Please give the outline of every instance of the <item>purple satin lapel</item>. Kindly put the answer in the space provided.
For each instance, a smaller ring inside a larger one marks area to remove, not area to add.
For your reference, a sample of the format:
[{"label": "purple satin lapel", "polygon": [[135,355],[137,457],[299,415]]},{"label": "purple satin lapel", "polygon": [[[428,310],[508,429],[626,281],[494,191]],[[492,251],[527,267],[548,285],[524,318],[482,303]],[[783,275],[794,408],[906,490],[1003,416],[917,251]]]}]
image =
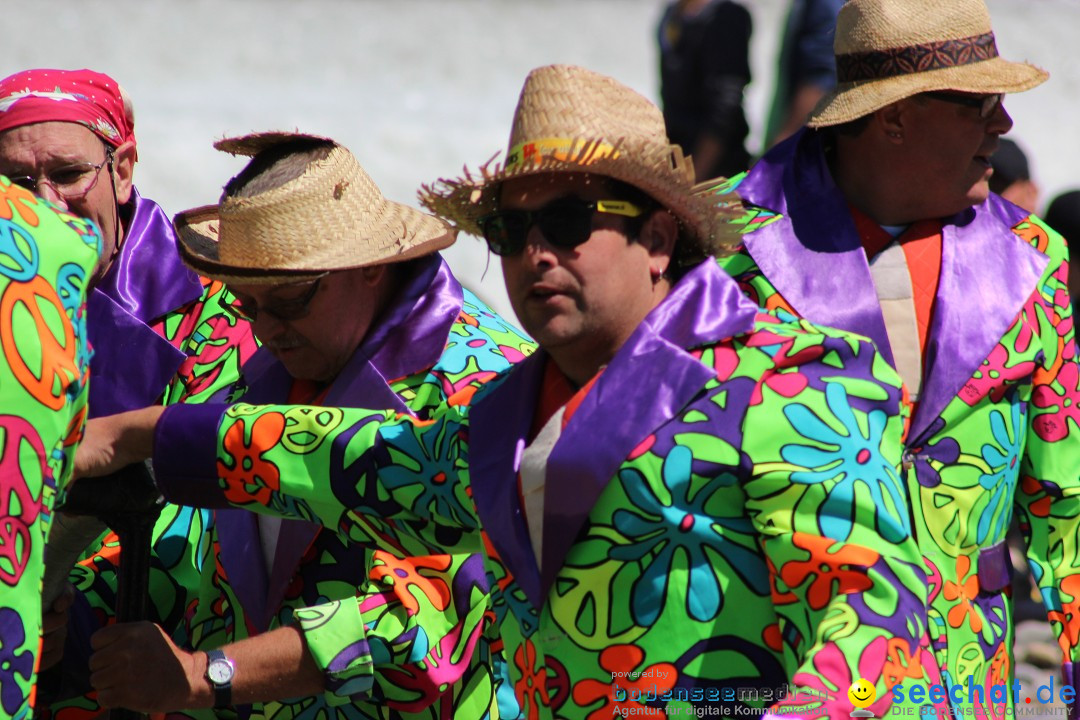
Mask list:
[{"label": "purple satin lapel", "polygon": [[144,323],[96,288],[90,295],[87,314],[88,337],[93,351],[89,392],[89,417],[98,417],[148,406],[156,403],[186,357],[184,353],[175,347]]},{"label": "purple satin lapel", "polygon": [[441,256],[437,253],[417,261],[419,266],[398,294],[399,300],[380,318],[378,328],[364,339],[361,351],[372,358],[372,362],[386,378],[395,379],[407,376],[430,367],[437,362],[446,346],[450,329],[461,311],[463,300],[462,288]]},{"label": "purple satin lapel", "polygon": [[541,608],[545,600],[540,588],[540,576],[519,497],[517,478],[522,453],[531,424],[542,381],[546,354],[538,351],[512,369],[498,388],[478,398],[469,413],[470,477],[474,500],[481,523],[504,564],[534,607]]},{"label": "purple satin lapel", "polygon": [[942,265],[935,307],[926,354],[927,373],[919,406],[910,430],[910,442],[919,443],[921,435],[971,377],[1009,328],[1032,293],[1048,263],[1049,259],[1010,230],[1028,214],[994,195],[984,203],[947,222],[943,230]]},{"label": "purple satin lapel", "polygon": [[736,191],[747,201],[781,213],[784,217],[748,235],[745,241],[746,248],[767,279],[799,314],[813,322],[854,332],[870,337],[890,365],[893,359],[884,322],[864,251],[846,202],[831,177],[817,136],[804,130],[772,151],[749,172]]},{"label": "purple satin lapel", "polygon": [[178,254],[174,229],[170,219],[156,203],[142,197],[133,188],[134,210],[118,255],[97,287],[131,314],[146,323],[199,298],[202,293],[202,286],[197,275],[183,264]]},{"label": "purple satin lapel", "polygon": [[[283,519],[281,525],[275,551],[274,561],[268,582],[265,609],[265,614],[259,618],[260,623],[259,630],[264,631],[268,629],[271,622],[282,605],[289,586],[299,570],[303,556],[322,529],[319,524],[293,519]],[[258,557],[261,564],[262,558],[261,553]]]},{"label": "purple satin lapel", "polygon": [[174,231],[169,219],[158,205],[140,197],[134,189],[134,209],[122,247],[109,270],[91,294],[88,306],[89,339],[94,352],[91,362],[90,415],[96,417],[147,406],[156,402],[186,356],[151,329],[149,323],[201,296],[202,287],[196,275],[184,267],[177,252]]},{"label": "purple satin lapel", "polygon": [[218,538],[220,558],[229,583],[246,616],[258,621],[268,615],[267,597],[269,584],[261,550],[256,515],[245,509],[215,509],[215,529]]}]

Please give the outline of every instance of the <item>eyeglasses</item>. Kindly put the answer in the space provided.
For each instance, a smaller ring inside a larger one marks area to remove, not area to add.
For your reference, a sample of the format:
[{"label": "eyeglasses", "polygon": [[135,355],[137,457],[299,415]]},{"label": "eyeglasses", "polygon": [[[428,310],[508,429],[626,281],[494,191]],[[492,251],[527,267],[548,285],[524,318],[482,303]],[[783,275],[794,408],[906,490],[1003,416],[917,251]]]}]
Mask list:
[{"label": "eyeglasses", "polygon": [[507,209],[494,212],[481,217],[479,224],[486,242],[493,253],[503,257],[515,255],[524,249],[528,234],[533,225],[538,226],[547,241],[553,246],[566,249],[577,247],[587,241],[591,235],[593,214],[598,212],[634,218],[644,215],[644,209],[627,201],[610,199],[606,200],[587,201],[574,197],[558,199],[538,210]]},{"label": "eyeglasses", "polygon": [[21,176],[8,176],[12,183],[37,194],[39,185],[46,185],[67,202],[81,200],[96,186],[102,168],[108,165],[110,173],[112,172],[113,154],[110,149],[101,163],[82,162],[56,168],[45,173],[41,177]]},{"label": "eyeglasses", "polygon": [[290,321],[302,319],[310,313],[309,306],[317,292],[322,280],[327,274],[323,274],[314,280],[308,289],[300,297],[277,301],[272,304],[261,308],[256,304],[243,303],[238,299],[232,304],[224,305],[224,309],[235,318],[253,323],[263,313],[282,321]]},{"label": "eyeglasses", "polygon": [[989,119],[1003,102],[1004,93],[997,93],[986,95],[971,95],[942,91],[922,93],[926,96],[941,101],[977,108],[981,119]]}]

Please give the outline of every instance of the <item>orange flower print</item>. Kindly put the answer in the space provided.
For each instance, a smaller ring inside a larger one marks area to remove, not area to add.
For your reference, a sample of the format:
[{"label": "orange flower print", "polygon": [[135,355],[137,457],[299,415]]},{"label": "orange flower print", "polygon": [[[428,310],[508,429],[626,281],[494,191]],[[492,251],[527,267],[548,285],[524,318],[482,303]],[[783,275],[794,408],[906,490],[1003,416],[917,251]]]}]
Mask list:
[{"label": "orange flower print", "polygon": [[397,558],[383,551],[379,550],[374,552],[375,563],[370,573],[370,578],[378,583],[385,585],[392,585],[394,594],[406,609],[411,617],[419,612],[419,604],[413,589],[419,590],[438,611],[447,609],[450,599],[450,592],[446,582],[440,577],[429,578],[419,574],[421,569],[431,570],[441,574],[450,568],[451,560],[449,556],[443,555],[420,557],[411,557],[407,560]]},{"label": "orange flower print", "polygon": [[29,190],[14,184],[6,186],[0,185],[0,198],[5,202],[0,202],[0,218],[12,220],[16,212],[29,227],[38,227],[40,221],[36,212],[29,206],[38,204],[38,200]]},{"label": "orange flower print", "polygon": [[641,664],[644,659],[644,652],[639,646],[626,644],[608,647],[600,654],[600,666],[605,671],[602,679],[586,679],[575,684],[573,691],[573,701],[580,706],[585,707],[602,700],[604,704],[589,714],[587,720],[609,720],[614,717],[631,714],[635,717],[660,719],[666,717],[663,709],[650,707],[641,704],[641,699],[661,696],[673,688],[679,673],[674,666],[668,663],[658,663],[641,668]]},{"label": "orange flower print", "polygon": [[241,417],[227,430],[222,449],[232,462],[218,460],[217,466],[219,477],[225,482],[225,497],[229,502],[238,504],[255,503],[267,505],[273,492],[279,490],[280,472],[274,463],[263,458],[263,454],[279,442],[285,429],[285,417],[279,413],[270,413],[256,417],[250,433],[250,442],[245,439],[247,421]]},{"label": "orange flower print", "polygon": [[920,660],[921,649],[917,649],[914,656],[910,653],[908,640],[893,637],[888,640],[885,663],[882,674],[886,687],[890,689],[895,686],[902,683],[906,678],[921,679],[925,674]]},{"label": "orange flower print", "polygon": [[798,588],[808,577],[814,577],[806,594],[809,605],[815,610],[824,608],[835,595],[861,592],[870,588],[873,584],[865,570],[879,560],[879,554],[867,548],[856,546],[845,546],[829,538],[801,533],[793,533],[793,544],[809,552],[810,557],[803,561],[789,561],[781,568],[780,577],[789,588]]},{"label": "orange flower print", "polygon": [[[1047,615],[1052,622],[1057,622],[1061,624],[1062,630],[1058,637],[1059,644],[1066,657],[1070,657],[1073,651],[1080,643],[1080,575],[1071,575],[1064,578],[1060,583],[1061,591],[1061,603],[1062,609],[1052,611]],[[1072,597],[1066,602],[1065,597]]]},{"label": "orange flower print", "polygon": [[971,564],[970,557],[963,555],[957,558],[957,578],[963,581],[959,583],[945,579],[943,593],[946,600],[959,602],[950,609],[947,615],[948,622],[951,627],[958,628],[962,626],[966,618],[970,615],[970,624],[972,631],[979,633],[982,628],[982,620],[972,603],[976,598],[979,592],[979,586],[977,574],[973,574],[967,580],[962,580],[969,572]]},{"label": "orange flower print", "polygon": [[515,683],[515,694],[527,720],[539,720],[540,714],[539,705],[549,706],[550,702],[546,692],[547,672],[543,666],[537,667],[537,656],[535,647],[531,641],[526,640],[516,649],[514,661],[522,677]]}]

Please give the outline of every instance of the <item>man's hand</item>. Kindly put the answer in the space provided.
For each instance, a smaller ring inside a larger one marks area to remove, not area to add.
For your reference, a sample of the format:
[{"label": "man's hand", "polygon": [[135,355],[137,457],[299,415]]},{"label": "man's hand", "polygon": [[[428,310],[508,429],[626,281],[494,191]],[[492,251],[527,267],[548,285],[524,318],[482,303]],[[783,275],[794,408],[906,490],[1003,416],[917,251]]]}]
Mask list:
[{"label": "man's hand", "polygon": [[86,424],[84,436],[76,454],[74,472],[75,477],[92,477],[108,475],[128,465],[151,458],[153,449],[153,435],[157,421],[165,410],[160,405],[89,420]]},{"label": "man's hand", "polygon": [[179,649],[158,625],[147,622],[113,624],[97,632],[90,639],[94,652],[89,663],[91,685],[97,690],[99,703],[106,708],[121,707],[144,712],[155,712],[212,707],[213,699],[209,681],[205,679],[206,655],[200,652],[190,653]]},{"label": "man's hand", "polygon": [[75,599],[75,588],[70,584],[66,584],[63,590],[53,603],[51,608],[46,608],[43,614],[43,635],[41,659],[39,668],[39,672],[50,668],[62,661],[67,634],[69,615],[69,610]]}]

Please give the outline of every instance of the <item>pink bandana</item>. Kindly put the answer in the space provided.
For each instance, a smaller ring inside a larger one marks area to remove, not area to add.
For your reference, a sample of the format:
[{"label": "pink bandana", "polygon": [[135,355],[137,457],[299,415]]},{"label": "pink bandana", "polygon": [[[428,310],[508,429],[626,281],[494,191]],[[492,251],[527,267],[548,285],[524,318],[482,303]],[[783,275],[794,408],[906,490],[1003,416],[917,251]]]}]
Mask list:
[{"label": "pink bandana", "polygon": [[0,132],[25,125],[49,121],[72,122],[85,126],[114,148],[129,140],[134,142],[134,120],[125,113],[123,99],[117,82],[109,76],[89,70],[32,69],[12,75],[0,81]]}]

